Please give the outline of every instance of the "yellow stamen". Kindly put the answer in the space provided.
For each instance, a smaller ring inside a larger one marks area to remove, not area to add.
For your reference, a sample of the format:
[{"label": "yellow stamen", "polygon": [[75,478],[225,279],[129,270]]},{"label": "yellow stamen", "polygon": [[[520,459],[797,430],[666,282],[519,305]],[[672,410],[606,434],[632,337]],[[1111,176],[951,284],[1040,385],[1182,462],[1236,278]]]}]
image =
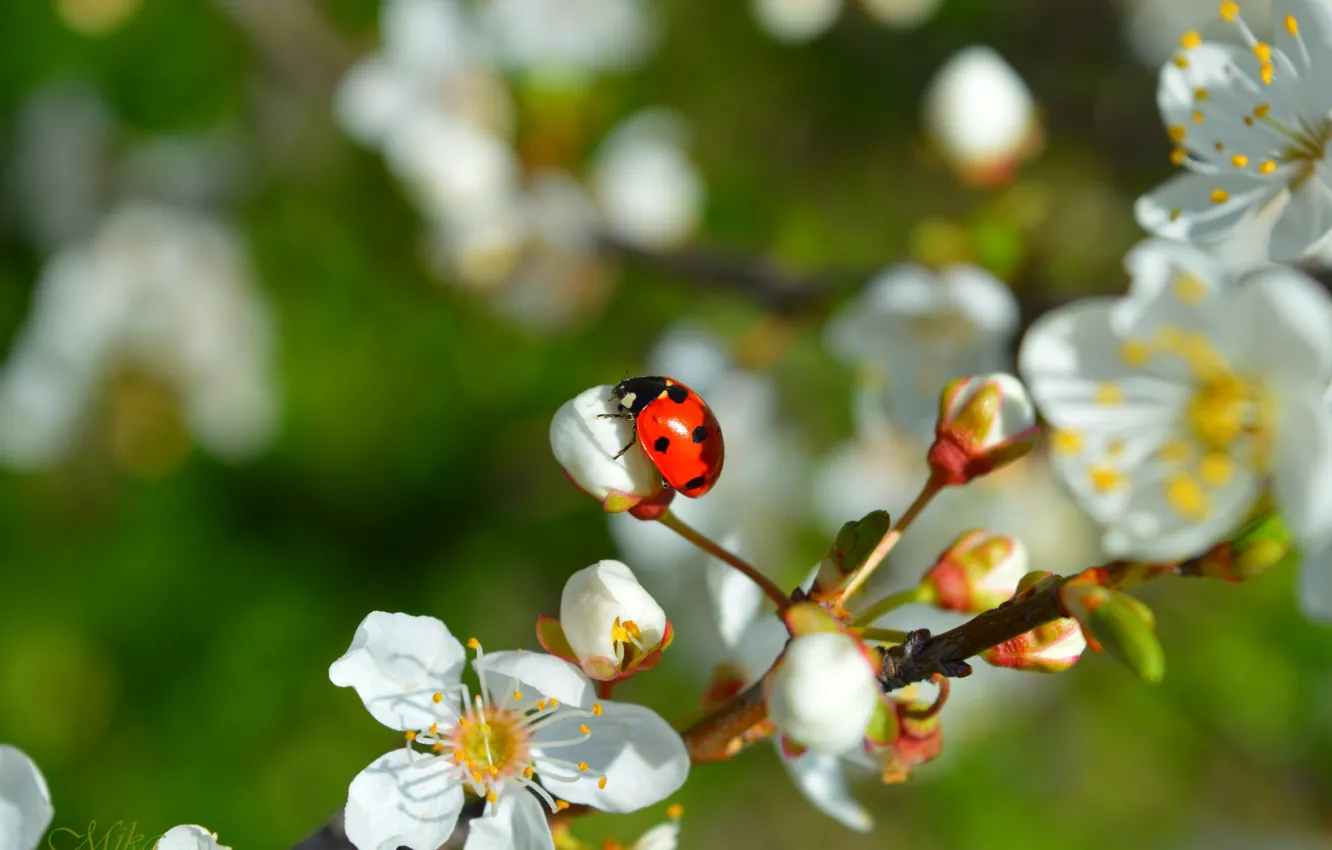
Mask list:
[{"label": "yellow stamen", "polygon": [[1241,154],[1237,154],[1231,157],[1231,162],[1234,167],[1240,169],[1246,168],[1248,164],[1248,160],[1247,156]]},{"label": "yellow stamen", "polygon": [[516,701],[523,699],[523,693],[520,691],[515,691],[512,698]]},{"label": "yellow stamen", "polygon": [[1276,162],[1269,160],[1262,163],[1259,169],[1262,174],[1266,175],[1270,174],[1276,170]]},{"label": "yellow stamen", "polygon": [[603,711],[601,703],[593,703],[592,710],[595,716],[601,716]]},{"label": "yellow stamen", "polygon": [[1095,403],[1102,405],[1115,405],[1123,402],[1124,398],[1122,390],[1118,385],[1112,382],[1106,381],[1099,384],[1094,394],[1093,399]]},{"label": "yellow stamen", "polygon": [[1191,116],[1192,120],[1196,123],[1202,123],[1204,120],[1204,114],[1199,110],[1194,110]]},{"label": "yellow stamen", "polygon": [[1260,76],[1264,85],[1269,85],[1272,83],[1274,76],[1274,66],[1270,63],[1263,63],[1260,67]]},{"label": "yellow stamen", "polygon": [[598,781],[598,785],[599,789],[603,789],[606,787],[607,779],[604,775]]},{"label": "yellow stamen", "polygon": [[435,692],[432,697],[432,701],[437,704],[441,702],[443,698],[443,692]]},{"label": "yellow stamen", "polygon": [[1172,439],[1163,444],[1157,452],[1157,456],[1162,462],[1174,465],[1186,463],[1192,454],[1192,445],[1187,441],[1180,439]]},{"label": "yellow stamen", "polygon": [[1182,214],[1182,208],[1173,208],[1170,212],[1169,217],[1171,222],[1177,221]]},{"label": "yellow stamen", "polygon": [[1151,359],[1151,349],[1150,344],[1143,340],[1137,339],[1127,339],[1121,344],[1120,353],[1123,360],[1128,366],[1139,367],[1145,366]]},{"label": "yellow stamen", "polygon": [[1165,486],[1166,497],[1171,506],[1183,517],[1196,520],[1205,518],[1210,512],[1208,501],[1198,482],[1186,473],[1175,473],[1166,479]]},{"label": "yellow stamen", "polygon": [[1170,155],[1170,161],[1172,165],[1181,166],[1187,159],[1188,154],[1186,148],[1178,147],[1173,149]]},{"label": "yellow stamen", "polygon": [[429,733],[433,735],[438,733],[438,723],[434,723],[429,729]]},{"label": "yellow stamen", "polygon": [[1113,468],[1106,466],[1097,466],[1089,469],[1088,474],[1089,482],[1093,490],[1099,493],[1108,493],[1122,489],[1125,483],[1125,477],[1123,473]]},{"label": "yellow stamen", "polygon": [[1297,19],[1292,15],[1287,15],[1284,19],[1284,25],[1286,29],[1291,36],[1299,36],[1299,29]]},{"label": "yellow stamen", "polygon": [[1232,0],[1225,0],[1220,5],[1219,10],[1220,16],[1225,20],[1229,22],[1235,21],[1239,14],[1239,8],[1237,3]]},{"label": "yellow stamen", "polygon": [[1271,48],[1270,44],[1263,42],[1257,42],[1252,49],[1255,55],[1259,58],[1262,63],[1271,63]]},{"label": "yellow stamen", "polygon": [[524,769],[523,773],[523,777],[529,779],[533,777],[534,773],[533,769],[530,765]]},{"label": "yellow stamen", "polygon": [[1224,190],[1219,188],[1212,191],[1210,197],[1213,203],[1220,204],[1229,200],[1229,194]]},{"label": "yellow stamen", "polygon": [[415,741],[416,736],[416,732],[412,730],[407,730],[405,733],[405,737],[406,741],[410,742]]},{"label": "yellow stamen", "polygon": [[1196,31],[1187,31],[1181,36],[1180,43],[1181,47],[1185,49],[1193,49],[1198,47],[1202,44],[1202,39],[1200,33]]},{"label": "yellow stamen", "polygon": [[469,649],[476,650],[480,645],[478,640],[474,636],[466,641],[466,645]]},{"label": "yellow stamen", "polygon": [[1232,479],[1234,471],[1234,464],[1230,456],[1223,452],[1215,451],[1209,453],[1203,457],[1199,465],[1199,475],[1205,485],[1214,489],[1223,487]]},{"label": "yellow stamen", "polygon": [[1199,101],[1203,101],[1207,99],[1208,95],[1208,91],[1204,88],[1197,88],[1194,92],[1195,100]]},{"label": "yellow stamen", "polygon": [[1170,125],[1167,129],[1167,133],[1170,140],[1177,145],[1183,142],[1186,136],[1187,131],[1185,125]]},{"label": "yellow stamen", "polygon": [[1185,56],[1181,55],[1176,55],[1173,60],[1174,64],[1181,69],[1186,69],[1189,64]]},{"label": "yellow stamen", "polygon": [[579,731],[585,735],[590,734],[590,728],[584,724],[579,726]]},{"label": "yellow stamen", "polygon": [[1202,302],[1208,294],[1208,287],[1202,280],[1192,274],[1182,273],[1175,276],[1172,282],[1172,287],[1177,298],[1185,304],[1193,306]]},{"label": "yellow stamen", "polygon": [[564,800],[556,800],[556,811],[563,811],[569,808],[570,804]]},{"label": "yellow stamen", "polygon": [[486,798],[488,803],[493,804],[497,802],[497,795],[495,791],[491,791],[487,793]]},{"label": "yellow stamen", "polygon": [[1261,119],[1267,116],[1271,109],[1270,103],[1263,102],[1256,106],[1253,110],[1253,115],[1257,118]]},{"label": "yellow stamen", "polygon": [[1079,432],[1061,429],[1056,429],[1052,435],[1052,444],[1055,452],[1063,455],[1075,454],[1081,451],[1083,444],[1082,436]]},{"label": "yellow stamen", "polygon": [[588,770],[589,765],[585,762],[579,762],[577,766],[580,772]]},{"label": "yellow stamen", "polygon": [[441,742],[436,742],[432,747],[432,751],[437,754],[442,753],[445,749],[445,745]]},{"label": "yellow stamen", "polygon": [[668,806],[666,813],[668,818],[672,820],[677,820],[681,819],[684,813],[684,808],[682,804],[675,803]]}]

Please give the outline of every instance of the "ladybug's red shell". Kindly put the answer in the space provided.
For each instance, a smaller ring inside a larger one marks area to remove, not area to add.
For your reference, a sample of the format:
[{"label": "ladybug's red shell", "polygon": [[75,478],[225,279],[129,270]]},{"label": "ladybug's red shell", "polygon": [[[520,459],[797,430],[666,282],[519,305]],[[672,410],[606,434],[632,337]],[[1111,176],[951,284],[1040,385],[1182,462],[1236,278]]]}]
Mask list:
[{"label": "ladybug's red shell", "polygon": [[650,376],[625,379],[614,388],[613,395],[633,417],[638,441],[658,469],[669,486],[689,497],[700,497],[711,488],[720,474],[724,459],[724,445],[720,427],[714,415],[703,399],[683,384],[667,377]]}]

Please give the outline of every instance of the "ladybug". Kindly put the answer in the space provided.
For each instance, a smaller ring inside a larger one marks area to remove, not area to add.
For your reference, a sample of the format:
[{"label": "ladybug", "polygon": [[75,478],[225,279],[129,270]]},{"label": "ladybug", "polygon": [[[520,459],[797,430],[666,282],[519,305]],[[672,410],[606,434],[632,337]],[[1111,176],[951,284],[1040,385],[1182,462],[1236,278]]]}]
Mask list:
[{"label": "ladybug", "polygon": [[[610,400],[618,400],[623,410],[619,413],[601,415],[611,418],[634,419],[637,441],[657,468],[668,485],[688,497],[694,498],[704,495],[713,485],[721,473],[724,457],[723,439],[718,421],[702,398],[686,386],[666,376],[627,377],[613,388]],[[621,456],[634,445],[631,441],[615,457]]]}]

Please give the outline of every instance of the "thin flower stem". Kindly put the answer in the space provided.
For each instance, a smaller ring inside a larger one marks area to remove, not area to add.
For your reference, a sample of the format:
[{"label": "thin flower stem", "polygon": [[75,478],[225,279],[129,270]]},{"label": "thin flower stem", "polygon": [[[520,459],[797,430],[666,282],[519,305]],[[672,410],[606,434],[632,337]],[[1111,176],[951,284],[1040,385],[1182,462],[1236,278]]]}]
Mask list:
[{"label": "thin flower stem", "polygon": [[842,606],[863,586],[870,576],[896,545],[909,526],[934,497],[945,487],[937,476],[931,475],[922,490],[907,510],[884,535],[864,563],[842,591],[839,601]]},{"label": "thin flower stem", "polygon": [[862,639],[899,644],[903,642],[907,639],[907,632],[898,630],[879,628],[867,627],[865,628],[856,629]]},{"label": "thin flower stem", "polygon": [[929,601],[930,590],[925,584],[910,589],[891,594],[875,603],[855,618],[854,625],[859,626],[870,624],[884,615],[906,605],[920,603]]},{"label": "thin flower stem", "polygon": [[790,597],[770,579],[740,557],[728,551],[696,530],[686,524],[668,510],[657,517],[657,521],[669,528],[703,551],[722,561],[745,575],[757,584],[776,605],[779,611],[790,606]]}]

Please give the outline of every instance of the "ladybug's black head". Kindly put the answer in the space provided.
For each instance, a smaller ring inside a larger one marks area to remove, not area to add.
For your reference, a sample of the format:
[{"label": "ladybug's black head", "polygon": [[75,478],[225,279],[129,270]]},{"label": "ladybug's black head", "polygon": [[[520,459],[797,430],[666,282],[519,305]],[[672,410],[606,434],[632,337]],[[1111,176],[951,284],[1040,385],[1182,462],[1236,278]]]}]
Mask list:
[{"label": "ladybug's black head", "polygon": [[612,391],[611,398],[620,402],[620,406],[636,416],[649,403],[661,395],[668,388],[668,379],[658,376],[647,376],[645,377],[629,377],[616,384]]}]

